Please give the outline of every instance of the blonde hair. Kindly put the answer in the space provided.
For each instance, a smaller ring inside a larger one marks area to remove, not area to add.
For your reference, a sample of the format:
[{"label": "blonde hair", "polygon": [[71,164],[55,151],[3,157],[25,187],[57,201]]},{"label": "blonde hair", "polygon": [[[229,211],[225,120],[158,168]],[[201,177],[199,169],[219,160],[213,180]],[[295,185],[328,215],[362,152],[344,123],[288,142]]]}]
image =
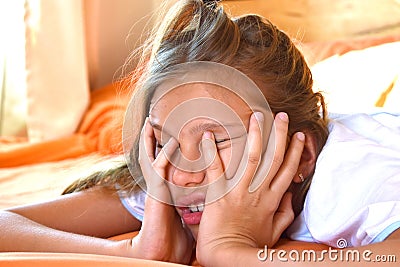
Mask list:
[{"label": "blonde hair", "polygon": [[[141,175],[138,160],[138,140],[140,131],[149,110],[149,103],[153,91],[162,80],[169,75],[168,69],[177,64],[198,61],[212,61],[228,65],[241,71],[250,77],[261,89],[267,100],[273,113],[286,112],[290,118],[289,131],[289,136],[298,131],[305,131],[315,137],[318,154],[325,143],[328,135],[325,103],[322,95],[312,90],[313,81],[311,72],[303,56],[289,37],[266,19],[257,15],[246,15],[234,18],[229,17],[221,6],[204,4],[201,0],[180,0],[171,9],[157,29],[154,35],[145,46],[138,68],[128,77],[137,84],[132,101],[134,121],[138,123],[132,133],[134,139],[130,163],[133,171],[131,175],[126,164],[122,163],[119,167],[104,173],[95,174],[70,186],[65,192],[78,191],[96,185],[120,186],[121,190],[131,191],[137,188],[135,180],[132,176],[137,177]],[[307,182],[303,183],[298,199],[303,200],[312,177],[308,177]]]}]

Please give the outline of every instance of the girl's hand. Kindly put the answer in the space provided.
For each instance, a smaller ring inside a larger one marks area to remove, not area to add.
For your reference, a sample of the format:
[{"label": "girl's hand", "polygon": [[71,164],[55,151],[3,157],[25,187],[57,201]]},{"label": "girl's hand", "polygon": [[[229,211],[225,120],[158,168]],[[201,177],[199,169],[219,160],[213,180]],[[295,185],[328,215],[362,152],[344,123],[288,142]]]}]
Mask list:
[{"label": "girl's hand", "polygon": [[144,178],[147,186],[147,196],[145,206],[144,219],[139,233],[132,241],[133,248],[137,257],[141,258],[182,263],[189,263],[191,258],[194,245],[194,242],[189,230],[184,227],[178,214],[173,206],[169,205],[170,201],[170,193],[164,179],[166,175],[165,169],[168,164],[168,159],[178,147],[177,141],[172,139],[163,147],[155,158],[155,139],[153,129],[149,122],[146,120],[142,131],[140,143],[139,160]]},{"label": "girl's hand", "polygon": [[[294,219],[294,215],[291,204],[291,195],[286,192],[292,180],[296,175],[304,145],[304,133],[296,133],[293,137],[285,155],[287,141],[288,119],[286,113],[280,113],[275,117],[276,137],[276,148],[271,168],[265,179],[255,191],[250,192],[249,187],[255,174],[261,158],[262,139],[259,124],[263,124],[263,118],[257,120],[255,115],[251,115],[247,142],[249,154],[248,163],[244,175],[233,189],[228,194],[216,201],[205,206],[200,225],[196,250],[198,259],[201,264],[206,265],[214,261],[213,257],[226,254],[219,252],[241,247],[254,248],[274,245],[284,231]],[[218,179],[225,181],[224,170],[218,152],[207,170],[207,175],[210,184]],[[204,134],[204,138],[214,140],[213,134],[209,132]],[[213,142],[203,142],[207,144],[216,144]]]}]

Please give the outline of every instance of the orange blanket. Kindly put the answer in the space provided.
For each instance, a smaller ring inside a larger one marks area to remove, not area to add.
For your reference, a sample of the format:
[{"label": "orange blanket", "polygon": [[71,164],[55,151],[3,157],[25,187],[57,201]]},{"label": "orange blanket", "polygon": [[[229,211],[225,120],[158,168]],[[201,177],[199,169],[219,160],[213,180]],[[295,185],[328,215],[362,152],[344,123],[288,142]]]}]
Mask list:
[{"label": "orange blanket", "polygon": [[70,136],[54,140],[37,143],[30,143],[26,138],[0,138],[0,168],[18,166],[36,163],[64,160],[65,159],[74,158],[96,152],[103,154],[112,154],[121,151],[121,127],[127,103],[129,99],[129,94],[125,91],[121,91],[121,83],[116,83],[97,90],[93,91],[91,95],[91,103],[76,133]]},{"label": "orange blanket", "polygon": [[0,253],[0,265],[4,267],[29,267],[33,266],[48,267],[68,267],[72,266],[77,267],[136,267],[174,267],[185,266],[176,264],[157,261],[142,260],[138,259],[118,257],[87,254],[63,253]]}]

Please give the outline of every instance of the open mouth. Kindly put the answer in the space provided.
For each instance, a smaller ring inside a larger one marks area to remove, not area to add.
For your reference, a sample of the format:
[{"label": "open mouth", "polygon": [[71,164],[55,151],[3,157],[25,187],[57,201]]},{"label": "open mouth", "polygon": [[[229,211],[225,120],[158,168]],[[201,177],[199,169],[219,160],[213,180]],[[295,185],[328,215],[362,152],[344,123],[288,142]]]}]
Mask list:
[{"label": "open mouth", "polygon": [[175,204],[181,217],[183,221],[186,225],[196,225],[200,224],[200,222],[205,206],[205,194],[201,192],[196,192],[177,198],[177,199]]},{"label": "open mouth", "polygon": [[199,212],[203,212],[204,208],[204,203],[200,203],[202,204],[194,205],[190,205],[189,207],[189,211],[192,213]]},{"label": "open mouth", "polygon": [[190,207],[184,207],[180,208],[181,212],[181,216],[183,221],[186,225],[197,225],[200,223],[202,215],[204,208],[204,203],[199,203],[201,204],[192,204],[188,206]]}]

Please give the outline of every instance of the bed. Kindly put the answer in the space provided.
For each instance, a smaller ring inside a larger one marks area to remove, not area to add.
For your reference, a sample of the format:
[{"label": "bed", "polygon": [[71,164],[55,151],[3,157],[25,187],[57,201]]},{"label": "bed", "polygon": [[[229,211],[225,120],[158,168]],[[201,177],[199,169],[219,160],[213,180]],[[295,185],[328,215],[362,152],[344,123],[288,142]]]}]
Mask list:
[{"label": "bed", "polygon": [[[60,194],[71,182],[98,167],[107,167],[108,161],[103,162],[105,156],[111,159],[121,151],[120,130],[125,106],[129,98],[128,92],[120,91],[120,84],[111,84],[92,92],[90,107],[86,112],[77,131],[72,135],[55,140],[32,144],[23,138],[0,138],[0,209],[49,199]],[[345,40],[306,43],[299,45],[311,66],[315,82],[315,90],[323,90],[328,102],[328,109],[333,112],[343,112],[348,113],[383,108],[400,113],[400,82],[398,78],[400,74],[400,35],[391,35],[383,37],[373,37]],[[0,253],[0,266],[7,266],[140,266],[175,266],[175,264],[107,256],[60,253]],[[327,247],[321,244],[299,242],[283,239],[277,243],[276,248],[289,249],[311,249],[320,250]],[[127,232],[127,235],[113,238],[122,238],[136,234]],[[195,260],[192,265],[197,265]]]}]

